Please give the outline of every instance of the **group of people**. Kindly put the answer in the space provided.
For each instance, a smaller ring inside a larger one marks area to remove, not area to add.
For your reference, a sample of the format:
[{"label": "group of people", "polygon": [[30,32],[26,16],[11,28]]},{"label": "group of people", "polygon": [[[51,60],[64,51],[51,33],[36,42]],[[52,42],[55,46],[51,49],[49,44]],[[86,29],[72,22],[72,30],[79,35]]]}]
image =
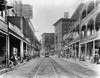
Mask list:
[{"label": "group of people", "polygon": [[[100,57],[99,50],[96,50],[93,58],[93,63],[100,64]],[[80,59],[81,61],[85,61],[86,60],[85,57],[85,52],[81,52]],[[76,58],[76,54],[73,50],[74,55],[73,53],[71,57],[73,58]]]},{"label": "group of people", "polygon": [[19,63],[20,63],[20,57],[16,56],[18,55],[15,55],[11,56],[11,57],[9,61],[10,65],[10,67],[15,66]]}]

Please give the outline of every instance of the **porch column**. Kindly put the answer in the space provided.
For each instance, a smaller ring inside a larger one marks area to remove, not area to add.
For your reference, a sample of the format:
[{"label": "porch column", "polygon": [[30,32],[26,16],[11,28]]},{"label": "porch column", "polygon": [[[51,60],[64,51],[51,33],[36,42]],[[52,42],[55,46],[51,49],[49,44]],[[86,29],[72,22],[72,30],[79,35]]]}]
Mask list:
[{"label": "porch column", "polygon": [[28,54],[27,47],[27,42],[26,45],[26,54]]},{"label": "porch column", "polygon": [[73,57],[73,51],[74,53],[73,47],[73,43],[72,46],[72,59]]},{"label": "porch column", "polygon": [[9,67],[10,54],[10,45],[9,40],[9,36],[7,34],[6,39],[6,66]]},{"label": "porch column", "polygon": [[76,58],[76,42],[75,44],[75,60]]},{"label": "porch column", "polygon": [[23,61],[23,41],[21,39],[20,44],[20,52],[21,64]]},{"label": "porch column", "polygon": [[85,59],[86,59],[87,47],[87,43],[85,43]]},{"label": "porch column", "polygon": [[93,58],[95,54],[95,39],[93,42],[93,56],[92,54]]},{"label": "porch column", "polygon": [[86,33],[85,31],[85,37],[87,37],[87,23],[86,25],[86,31],[85,29]]},{"label": "porch column", "polygon": [[81,52],[81,44],[79,42],[79,55],[78,56],[80,60]]}]

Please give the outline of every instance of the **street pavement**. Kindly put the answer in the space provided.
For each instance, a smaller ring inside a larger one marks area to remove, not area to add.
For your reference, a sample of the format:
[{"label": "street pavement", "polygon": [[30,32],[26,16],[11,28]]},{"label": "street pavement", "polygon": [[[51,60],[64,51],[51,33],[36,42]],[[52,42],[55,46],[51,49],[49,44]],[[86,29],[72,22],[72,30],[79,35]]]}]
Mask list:
[{"label": "street pavement", "polygon": [[38,68],[40,64],[44,58],[37,58],[32,60],[31,60],[27,63],[19,67],[17,67],[11,71],[8,72],[1,75],[0,74],[0,78],[29,78],[33,77],[33,76],[35,72]]},{"label": "street pavement", "polygon": [[[54,57],[44,58],[46,57],[42,57],[38,58],[31,60],[27,63],[19,67],[15,68],[15,69],[1,75],[0,74],[0,78],[100,78],[99,74],[98,76],[99,71],[96,70],[99,65],[94,65],[90,63],[84,63],[86,62],[82,63],[81,61],[77,61],[70,59],[62,58]],[[89,64],[91,65],[88,65]]]},{"label": "street pavement", "polygon": [[[97,78],[97,72],[89,68],[86,68],[82,66],[79,64],[72,62],[71,60],[69,61],[65,60],[67,61],[60,59],[62,58],[55,57],[53,58],[52,56],[53,61],[54,59],[56,63],[57,62],[60,67],[62,67],[63,71],[64,71],[68,74],[69,78]],[[63,76],[65,75],[61,75]],[[60,74],[61,74],[61,73],[60,72]],[[63,78],[64,77],[62,77],[62,78]],[[65,78],[66,78],[66,77],[65,76]]]}]

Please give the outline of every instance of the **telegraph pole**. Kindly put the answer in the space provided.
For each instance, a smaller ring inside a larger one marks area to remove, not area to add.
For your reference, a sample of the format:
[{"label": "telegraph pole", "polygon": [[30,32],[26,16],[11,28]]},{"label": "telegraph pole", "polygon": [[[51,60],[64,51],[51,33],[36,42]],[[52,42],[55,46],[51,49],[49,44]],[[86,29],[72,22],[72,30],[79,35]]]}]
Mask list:
[{"label": "telegraph pole", "polygon": [[20,24],[22,34],[23,32],[23,23],[22,16],[23,18],[22,13],[22,0],[20,0]]},{"label": "telegraph pole", "polygon": [[[20,0],[20,26],[21,32],[23,35],[23,21],[22,8],[22,0]],[[23,41],[21,39],[20,46],[20,52],[21,62],[23,62]]]}]

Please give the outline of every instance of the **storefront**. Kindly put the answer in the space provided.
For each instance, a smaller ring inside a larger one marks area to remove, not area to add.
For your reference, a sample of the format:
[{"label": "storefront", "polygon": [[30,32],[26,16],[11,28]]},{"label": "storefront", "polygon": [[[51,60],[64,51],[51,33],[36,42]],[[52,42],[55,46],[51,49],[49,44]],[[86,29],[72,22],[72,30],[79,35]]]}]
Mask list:
[{"label": "storefront", "polygon": [[8,53],[8,49],[7,44],[8,32],[7,34],[8,31],[7,26],[4,22],[0,20],[0,68],[2,68],[6,66],[7,64],[7,60],[8,56],[7,58]]},{"label": "storefront", "polygon": [[11,61],[11,58],[15,56],[20,59],[21,58],[20,47],[20,39],[19,39],[14,36],[10,34],[9,36],[10,40],[9,38],[10,46],[10,51],[9,56]]},{"label": "storefront", "polygon": [[0,32],[0,68],[7,66],[6,65],[6,50],[7,52],[6,43],[6,39],[7,35],[5,35],[5,34]]}]

